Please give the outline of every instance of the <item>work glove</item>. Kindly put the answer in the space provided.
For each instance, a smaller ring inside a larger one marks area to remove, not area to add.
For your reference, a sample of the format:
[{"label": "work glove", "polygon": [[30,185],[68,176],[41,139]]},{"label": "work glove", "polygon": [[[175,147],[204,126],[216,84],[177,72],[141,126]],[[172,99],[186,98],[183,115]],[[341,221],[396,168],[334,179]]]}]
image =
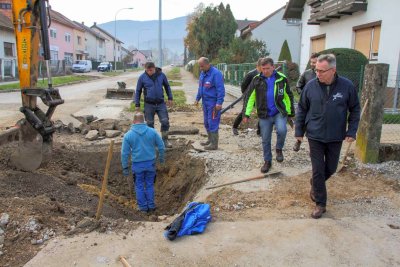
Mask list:
[{"label": "work glove", "polygon": [[130,172],[129,171],[129,167],[125,168],[124,167],[123,171],[122,171],[124,176],[129,176]]}]

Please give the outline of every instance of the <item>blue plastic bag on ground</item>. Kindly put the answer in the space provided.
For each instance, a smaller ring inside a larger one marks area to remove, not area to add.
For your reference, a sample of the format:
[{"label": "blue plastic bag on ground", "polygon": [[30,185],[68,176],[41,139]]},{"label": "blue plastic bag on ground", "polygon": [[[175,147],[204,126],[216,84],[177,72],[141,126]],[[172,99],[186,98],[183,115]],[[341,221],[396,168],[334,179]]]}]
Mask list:
[{"label": "blue plastic bag on ground", "polygon": [[210,205],[200,202],[190,202],[187,206],[181,215],[175,219],[172,223],[165,228],[165,237],[172,241],[178,237],[185,235],[191,235],[203,233],[211,219]]}]

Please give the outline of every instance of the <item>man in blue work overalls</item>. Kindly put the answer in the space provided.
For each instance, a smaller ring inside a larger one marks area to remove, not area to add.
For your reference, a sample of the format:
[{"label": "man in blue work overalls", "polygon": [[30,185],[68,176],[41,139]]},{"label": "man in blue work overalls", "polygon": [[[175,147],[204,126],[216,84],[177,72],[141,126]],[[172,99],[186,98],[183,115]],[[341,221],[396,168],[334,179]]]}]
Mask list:
[{"label": "man in blue work overalls", "polygon": [[156,173],[156,147],[159,155],[159,162],[164,165],[165,159],[164,160],[165,151],[164,142],[157,132],[152,128],[146,125],[143,113],[137,112],[134,116],[133,127],[124,135],[121,152],[121,159],[124,176],[129,176],[129,162],[131,158],[135,189],[137,202],[139,210],[143,212],[151,212],[155,210],[154,191],[154,184]]},{"label": "man in blue work overalls", "polygon": [[208,135],[208,141],[201,143],[207,150],[214,150],[218,149],[218,132],[220,120],[222,106],[225,94],[224,82],[222,73],[216,68],[210,64],[209,59],[202,56],[198,61],[201,72],[199,80],[199,86],[195,104],[197,105],[201,98],[202,100],[202,104],[204,120],[204,125]]}]

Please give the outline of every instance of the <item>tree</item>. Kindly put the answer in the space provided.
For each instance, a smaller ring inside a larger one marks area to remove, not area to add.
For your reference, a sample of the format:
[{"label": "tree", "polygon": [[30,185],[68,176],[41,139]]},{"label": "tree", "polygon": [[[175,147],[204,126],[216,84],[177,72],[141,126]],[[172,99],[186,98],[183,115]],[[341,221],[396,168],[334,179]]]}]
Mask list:
[{"label": "tree", "polygon": [[237,25],[230,8],[229,3],[226,7],[221,3],[217,8],[212,5],[205,8],[200,5],[196,8],[195,12],[191,15],[186,28],[188,33],[185,39],[185,44],[188,48],[189,54],[193,54],[196,58],[202,56],[206,56],[214,60],[218,55],[219,50],[222,48],[227,48],[233,40]]},{"label": "tree", "polygon": [[228,48],[223,48],[219,50],[217,62],[223,62],[229,64],[236,64],[248,62],[256,62],[260,57],[264,57],[270,54],[267,51],[265,42],[257,40],[250,40],[248,39],[244,40],[240,38],[235,38],[230,44]]},{"label": "tree", "polygon": [[286,39],[283,43],[278,60],[279,61],[285,61],[292,62],[291,52],[290,51],[287,40]]}]

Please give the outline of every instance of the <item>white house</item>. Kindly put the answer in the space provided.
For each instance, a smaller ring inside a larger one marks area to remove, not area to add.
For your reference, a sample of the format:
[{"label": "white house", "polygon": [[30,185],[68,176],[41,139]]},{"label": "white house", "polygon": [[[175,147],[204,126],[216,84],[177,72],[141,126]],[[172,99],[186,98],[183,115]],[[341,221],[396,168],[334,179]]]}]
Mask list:
[{"label": "white house", "polygon": [[103,37],[98,33],[93,30],[82,22],[83,23],[79,23],[75,21],[73,21],[85,30],[85,51],[87,52],[87,56],[86,59],[90,59],[101,62],[106,60],[106,51],[105,38]]},{"label": "white house", "polygon": [[305,69],[311,53],[331,48],[352,48],[361,52],[369,59],[371,63],[385,63],[390,64],[388,86],[393,88],[396,82],[396,77],[400,56],[400,37],[397,18],[400,7],[400,0],[336,0],[289,0],[283,19],[298,20],[302,29],[300,71]]},{"label": "white house", "polygon": [[90,28],[94,31],[99,34],[105,39],[105,43],[106,55],[105,61],[113,62],[114,60],[114,37],[115,39],[115,43],[116,47],[115,48],[116,56],[115,60],[119,63],[122,59],[122,46],[123,42],[116,38],[111,34],[98,26],[95,22],[94,25]]},{"label": "white house", "polygon": [[260,40],[264,41],[270,53],[270,57],[277,61],[283,44],[286,39],[291,53],[293,63],[299,63],[300,59],[300,25],[289,20],[287,21],[282,19],[283,15],[285,11],[285,6],[283,6],[262,20],[254,27],[249,26],[242,31],[242,38],[248,38]]},{"label": "white house", "polygon": [[11,21],[7,16],[0,12],[0,73],[0,80],[3,80],[7,78],[16,78],[16,67],[17,63],[16,54],[17,53],[16,48],[16,42],[15,38],[13,25]]}]

